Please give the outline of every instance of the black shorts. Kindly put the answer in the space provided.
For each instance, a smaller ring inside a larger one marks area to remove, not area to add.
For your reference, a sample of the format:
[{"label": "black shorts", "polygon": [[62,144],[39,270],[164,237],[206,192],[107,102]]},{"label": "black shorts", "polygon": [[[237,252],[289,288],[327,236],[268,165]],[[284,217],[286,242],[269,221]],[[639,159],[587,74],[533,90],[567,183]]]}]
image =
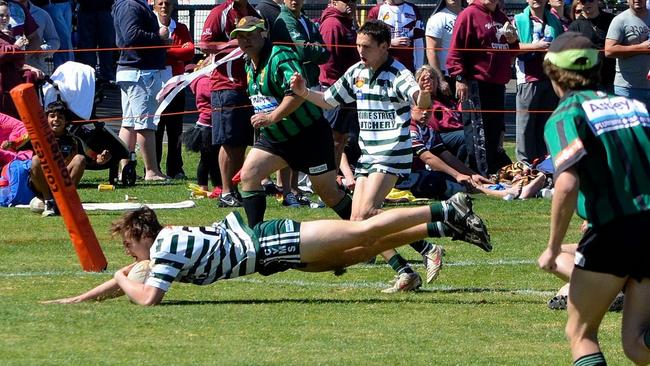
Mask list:
[{"label": "black shorts", "polygon": [[637,214],[621,217],[616,219],[611,222],[596,228],[590,228],[585,234],[581,240],[578,247],[575,260],[576,267],[589,271],[611,274],[620,277],[629,276],[638,280],[645,278],[650,278],[650,240],[645,232],[650,225],[650,212]]},{"label": "black shorts", "polygon": [[220,90],[211,92],[212,122],[212,144],[217,145],[240,146],[247,146],[252,145],[253,137],[253,128],[250,120],[253,114],[253,110],[247,95],[243,92],[232,90]]},{"label": "black shorts", "polygon": [[261,222],[254,226],[253,230],[257,237],[259,244],[259,250],[257,254],[256,265],[256,272],[265,276],[295,268],[301,268],[305,266],[300,260],[300,223],[296,221],[284,219],[277,219]]},{"label": "black shorts", "polygon": [[280,157],[285,160],[292,169],[303,172],[308,175],[319,175],[335,169],[334,154],[334,144],[331,130],[327,123],[324,119],[319,119],[309,126],[305,128],[297,135],[292,137],[288,141],[277,142],[269,140],[264,134],[261,134],[259,139],[255,142],[254,147]]},{"label": "black shorts", "polygon": [[355,103],[350,104],[344,104],[331,109],[325,110],[323,112],[325,118],[332,129],[333,130],[342,134],[355,133],[358,135],[359,129],[358,117]]}]

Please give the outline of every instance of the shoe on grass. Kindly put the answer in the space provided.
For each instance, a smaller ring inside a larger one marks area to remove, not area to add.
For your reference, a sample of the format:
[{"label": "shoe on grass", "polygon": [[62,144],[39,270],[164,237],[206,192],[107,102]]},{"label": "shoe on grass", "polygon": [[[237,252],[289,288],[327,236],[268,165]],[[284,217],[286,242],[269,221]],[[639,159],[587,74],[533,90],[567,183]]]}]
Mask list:
[{"label": "shoe on grass", "polygon": [[421,287],[422,281],[420,275],[416,273],[402,273],[395,276],[394,281],[392,286],[381,291],[383,293],[391,294],[401,292],[414,291]]},{"label": "shoe on grass", "polygon": [[219,204],[218,202],[219,207],[242,207],[242,201],[237,198],[236,194],[232,192],[227,192],[229,193],[222,194],[219,198]]},{"label": "shoe on grass", "polygon": [[423,254],[423,261],[427,272],[426,277],[426,283],[431,283],[439,276],[442,265],[442,247],[438,245],[433,244],[431,249]]},{"label": "shoe on grass", "polygon": [[59,211],[54,199],[49,199],[44,201],[44,208],[41,214],[43,218],[44,217],[57,216],[59,215]]},{"label": "shoe on grass", "polygon": [[465,193],[460,192],[454,195],[444,202],[448,208],[447,218],[444,223],[451,228],[455,232],[452,236],[453,240],[462,240],[475,245],[487,252],[491,251],[492,247],[487,229],[482,219],[473,212],[473,207],[471,198]]},{"label": "shoe on grass", "polygon": [[290,192],[283,197],[282,205],[288,207],[297,208],[301,206],[300,202],[298,200],[295,194]]}]

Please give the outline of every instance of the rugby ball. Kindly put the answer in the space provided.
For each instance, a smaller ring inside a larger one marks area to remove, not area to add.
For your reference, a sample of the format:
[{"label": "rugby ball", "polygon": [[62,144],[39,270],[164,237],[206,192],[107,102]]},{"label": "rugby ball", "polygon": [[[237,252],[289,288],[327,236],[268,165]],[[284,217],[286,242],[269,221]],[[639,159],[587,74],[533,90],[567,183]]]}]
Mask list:
[{"label": "rugby ball", "polygon": [[29,208],[30,206],[30,211],[35,213],[39,213],[39,214],[43,212],[45,207],[44,203],[43,199],[42,201],[39,197],[35,197],[30,201]]},{"label": "rugby ball", "polygon": [[130,280],[140,283],[144,283],[148,277],[151,270],[151,264],[150,260],[144,260],[135,264],[135,265],[130,271],[127,277]]}]

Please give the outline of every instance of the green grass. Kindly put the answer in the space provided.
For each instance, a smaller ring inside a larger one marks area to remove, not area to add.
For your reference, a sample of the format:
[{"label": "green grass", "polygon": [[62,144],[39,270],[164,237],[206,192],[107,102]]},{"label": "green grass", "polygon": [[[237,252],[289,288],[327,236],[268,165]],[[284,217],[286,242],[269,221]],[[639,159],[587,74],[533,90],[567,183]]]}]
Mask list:
[{"label": "green grass", "polygon": [[[82,273],[61,218],[42,218],[24,209],[0,209],[0,225],[3,229],[0,245],[0,365],[124,364],[165,365],[371,364],[378,365],[542,365],[571,363],[563,331],[567,313],[547,310],[545,303],[562,282],[536,268],[534,262],[547,242],[550,200],[507,201],[476,196],[475,210],[486,219],[493,239],[494,251],[488,254],[468,244],[442,239],[435,241],[446,246],[445,265],[439,279],[417,293],[385,295],[378,292],[394,274],[385,264],[352,266],[344,276],[336,277],[329,273],[311,274],[291,271],[268,277],[253,275],[204,287],[175,283],[160,307],[146,308],[133,305],[124,298],[74,305],[42,305],[38,301],[78,294],[110,278],[112,273],[129,262],[118,239],[110,239],[106,228],[120,213],[88,212],[109,264],[107,273]],[[107,170],[87,173],[78,192],[84,202],[122,202],[125,194],[138,197],[140,202],[174,202],[188,199],[187,181],[164,186],[139,184],[131,188],[119,188],[112,192],[98,192],[95,185],[107,182]],[[214,200],[202,199],[194,209],[158,211],[163,224],[202,225],[223,218],[228,210],[216,208]],[[602,324],[601,343],[610,364],[625,364],[619,341],[621,314],[609,313]],[[336,217],[330,209],[286,209],[269,199],[266,218],[286,217],[303,220]],[[424,275],[419,256],[410,249],[400,250]],[[197,156],[185,154],[186,172],[193,177]],[[577,241],[579,219],[575,219],[567,241]]]}]

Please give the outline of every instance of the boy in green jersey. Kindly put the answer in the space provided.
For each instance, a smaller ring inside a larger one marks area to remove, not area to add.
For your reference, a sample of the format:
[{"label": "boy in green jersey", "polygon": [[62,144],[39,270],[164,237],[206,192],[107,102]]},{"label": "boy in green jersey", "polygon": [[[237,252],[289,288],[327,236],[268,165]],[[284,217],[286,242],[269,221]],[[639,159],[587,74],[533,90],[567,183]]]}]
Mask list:
[{"label": "boy in green jersey", "polygon": [[626,289],[622,321],[622,342],[626,356],[637,364],[650,364],[650,246],[646,234],[650,219],[650,117],[645,105],[641,102],[596,91],[599,81],[600,69],[598,53],[589,40],[578,33],[568,32],[558,37],[550,46],[544,62],[544,68],[551,80],[555,91],[561,99],[557,108],[545,126],[545,139],[555,167],[555,190],[551,212],[551,229],[548,247],[538,259],[539,266],[546,271],[555,271],[562,242],[574,211],[590,224],[578,246],[575,257],[575,267],[570,279],[570,284],[566,332],[570,343],[574,365],[606,365],[605,359],[598,344],[598,328],[612,301],[621,290]]}]

